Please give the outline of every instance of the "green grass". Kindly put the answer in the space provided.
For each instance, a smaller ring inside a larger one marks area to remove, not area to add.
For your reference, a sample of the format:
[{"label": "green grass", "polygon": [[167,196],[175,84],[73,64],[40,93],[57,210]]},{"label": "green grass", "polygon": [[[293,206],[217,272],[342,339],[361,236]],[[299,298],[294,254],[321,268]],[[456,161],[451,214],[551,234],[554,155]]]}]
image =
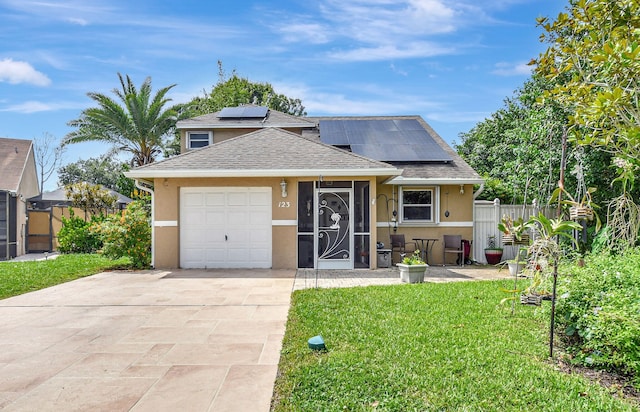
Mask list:
[{"label": "green grass", "polygon": [[18,295],[52,286],[111,269],[121,268],[128,265],[128,259],[111,260],[96,254],[65,254],[53,259],[42,261],[34,261],[14,262],[10,261],[0,262],[0,299]]},{"label": "green grass", "polygon": [[[298,291],[293,294],[274,396],[274,411],[444,411],[615,411],[634,410],[634,406],[614,397],[605,389],[577,375],[569,375],[556,370],[548,358],[548,321],[533,307],[519,305],[512,317],[510,303],[500,307],[499,302],[505,295],[499,287],[512,288],[513,282],[470,282]],[[319,333],[325,338],[327,352],[313,352],[307,348],[307,339]]]}]

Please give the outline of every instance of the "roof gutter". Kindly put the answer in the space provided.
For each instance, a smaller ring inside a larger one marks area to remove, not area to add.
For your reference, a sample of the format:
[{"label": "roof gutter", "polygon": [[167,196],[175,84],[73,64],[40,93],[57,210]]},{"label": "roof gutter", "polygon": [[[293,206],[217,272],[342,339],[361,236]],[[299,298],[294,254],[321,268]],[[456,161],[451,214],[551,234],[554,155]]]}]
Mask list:
[{"label": "roof gutter", "polygon": [[267,128],[293,128],[298,129],[313,128],[317,126],[313,123],[292,123],[270,124],[267,123],[243,124],[238,123],[236,124],[177,124],[176,128],[180,130],[191,130],[224,129],[244,129]]},{"label": "roof gutter", "polygon": [[150,194],[151,198],[151,267],[155,267],[155,220],[154,193],[153,186],[150,181],[144,180],[134,179],[134,183],[137,188]]},{"label": "roof gutter", "polygon": [[249,169],[227,170],[202,169],[190,170],[147,170],[143,169],[133,170],[123,173],[126,177],[137,179],[170,178],[191,178],[214,177],[317,177],[319,174],[326,177],[331,176],[399,176],[403,170],[394,168],[373,168],[369,169],[306,169],[302,170],[298,169],[259,169],[253,170]]},{"label": "roof gutter", "polygon": [[400,176],[396,176],[385,181],[384,184],[391,185],[448,185],[471,184],[484,184],[484,179],[480,178],[407,178]]}]

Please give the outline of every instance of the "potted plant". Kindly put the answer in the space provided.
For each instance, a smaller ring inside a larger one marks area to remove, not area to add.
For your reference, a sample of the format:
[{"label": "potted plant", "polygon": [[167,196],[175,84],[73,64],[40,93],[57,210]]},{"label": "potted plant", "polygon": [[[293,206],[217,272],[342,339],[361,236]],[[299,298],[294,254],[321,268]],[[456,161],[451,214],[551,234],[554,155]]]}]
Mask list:
[{"label": "potted plant", "polygon": [[[538,216],[532,216],[527,224],[531,229],[536,231],[537,235],[533,243],[529,249],[532,255],[532,265],[536,270],[532,283],[533,289],[537,288],[536,282],[539,284],[544,283],[544,279],[550,272],[553,277],[551,297],[551,311],[549,345],[550,351],[549,357],[553,358],[554,323],[555,313],[556,291],[559,261],[563,254],[562,248],[559,243],[559,239],[563,237],[576,244],[576,240],[573,237],[571,231],[583,228],[580,224],[574,221],[565,221],[559,218],[555,219],[548,219],[543,213],[539,213]],[[541,276],[536,280],[536,275]]]},{"label": "potted plant", "polygon": [[527,255],[528,253],[526,248],[520,248],[515,258],[507,261],[507,264],[509,268],[510,273],[512,276],[516,276],[523,271],[527,264]]},{"label": "potted plant", "polygon": [[596,232],[601,228],[601,222],[599,217],[595,210],[599,207],[593,202],[591,194],[595,192],[598,188],[592,187],[583,189],[584,194],[575,198],[565,190],[563,186],[559,186],[552,194],[550,203],[561,199],[563,194],[566,196],[566,199],[559,200],[561,204],[569,206],[569,213],[570,219],[578,221],[583,220],[596,220]]},{"label": "potted plant", "polygon": [[505,244],[518,245],[529,245],[529,235],[525,231],[529,228],[521,216],[515,220],[511,216],[504,215],[501,221],[498,225],[498,229],[503,233],[503,241]]},{"label": "potted plant", "polygon": [[399,269],[401,281],[407,283],[422,283],[424,280],[428,266],[422,259],[420,255],[420,251],[416,250],[410,255],[405,255],[401,263],[397,263],[396,265]]},{"label": "potted plant", "polygon": [[494,265],[500,263],[503,253],[503,249],[496,246],[496,237],[493,235],[489,235],[487,239],[487,246],[484,250],[486,260],[488,264]]}]

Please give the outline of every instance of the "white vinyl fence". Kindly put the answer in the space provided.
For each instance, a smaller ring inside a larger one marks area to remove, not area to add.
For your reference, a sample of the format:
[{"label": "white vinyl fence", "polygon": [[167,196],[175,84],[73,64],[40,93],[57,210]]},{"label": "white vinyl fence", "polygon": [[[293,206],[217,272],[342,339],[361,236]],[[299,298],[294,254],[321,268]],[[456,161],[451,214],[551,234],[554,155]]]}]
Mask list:
[{"label": "white vinyl fence", "polygon": [[475,201],[474,206],[474,237],[472,245],[473,249],[472,258],[478,262],[486,264],[486,259],[484,254],[484,250],[488,245],[488,236],[495,236],[497,247],[504,247],[503,260],[514,258],[517,251],[517,247],[502,244],[502,234],[498,229],[498,224],[505,215],[512,217],[515,220],[521,217],[526,221],[533,215],[537,215],[540,209],[535,201],[530,205],[501,205],[499,198],[492,201]]}]

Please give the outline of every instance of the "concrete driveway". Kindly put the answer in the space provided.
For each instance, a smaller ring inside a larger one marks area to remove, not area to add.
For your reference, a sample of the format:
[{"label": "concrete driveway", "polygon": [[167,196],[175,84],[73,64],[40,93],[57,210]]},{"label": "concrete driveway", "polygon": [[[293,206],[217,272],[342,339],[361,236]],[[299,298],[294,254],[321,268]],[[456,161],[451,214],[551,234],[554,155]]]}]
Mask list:
[{"label": "concrete driveway", "polygon": [[0,301],[0,409],[14,411],[268,411],[296,271],[257,270],[209,271],[180,270],[176,271],[107,272],[35,292]]}]

